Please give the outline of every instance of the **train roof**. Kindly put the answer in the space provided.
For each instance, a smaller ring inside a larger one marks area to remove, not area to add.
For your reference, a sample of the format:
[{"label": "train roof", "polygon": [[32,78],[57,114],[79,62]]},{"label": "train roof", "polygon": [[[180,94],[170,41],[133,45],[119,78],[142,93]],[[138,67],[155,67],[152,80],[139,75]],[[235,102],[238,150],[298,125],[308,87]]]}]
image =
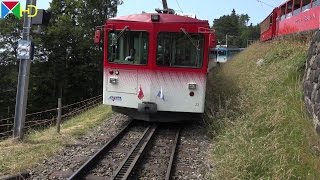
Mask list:
[{"label": "train roof", "polygon": [[111,18],[107,21],[118,21],[135,22],[154,23],[151,19],[151,15],[160,15],[160,21],[156,23],[174,23],[201,24],[208,24],[208,21],[206,20],[201,20],[184,16],[177,15],[171,14],[152,13],[142,13],[140,14],[134,14],[132,15],[122,16]]}]

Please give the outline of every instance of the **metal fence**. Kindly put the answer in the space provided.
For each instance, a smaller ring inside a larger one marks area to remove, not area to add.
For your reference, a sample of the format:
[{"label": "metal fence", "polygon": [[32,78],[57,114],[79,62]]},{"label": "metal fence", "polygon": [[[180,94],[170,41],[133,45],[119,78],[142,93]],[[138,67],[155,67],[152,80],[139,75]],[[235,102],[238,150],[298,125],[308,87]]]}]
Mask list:
[{"label": "metal fence", "polygon": [[[51,109],[39,112],[28,114],[26,115],[25,126],[25,131],[27,131],[31,129],[37,129],[50,126],[56,125],[58,113],[58,108],[53,108],[55,109]],[[102,95],[101,95],[94,97],[78,102],[64,106],[62,106],[62,114],[61,118],[62,122],[80,113],[96,106],[102,103]],[[0,139],[4,139],[7,138],[12,135],[13,131],[14,121],[14,117],[10,117],[12,118],[1,119],[0,122]]]}]

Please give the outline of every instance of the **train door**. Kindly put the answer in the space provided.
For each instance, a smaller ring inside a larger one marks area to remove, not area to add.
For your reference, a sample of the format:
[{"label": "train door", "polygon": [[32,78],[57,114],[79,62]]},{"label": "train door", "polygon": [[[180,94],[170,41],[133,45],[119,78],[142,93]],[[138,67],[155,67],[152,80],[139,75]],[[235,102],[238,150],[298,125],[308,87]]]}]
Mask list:
[{"label": "train door", "polygon": [[169,32],[164,28],[158,34],[156,44],[156,59],[155,63],[156,69],[153,73],[153,79],[151,82],[151,93],[152,91],[151,102],[155,102],[159,111],[176,112],[180,112],[203,113],[204,109],[204,104],[206,85],[206,71],[204,71],[204,65],[208,64],[204,62],[207,61],[208,55],[204,55],[206,45],[205,44],[205,35],[200,33],[189,33],[185,31],[179,32]]},{"label": "train door", "polygon": [[[107,42],[107,56],[106,61],[108,61],[109,66],[105,67],[104,74],[104,104],[115,105],[120,105],[126,107],[135,107],[136,105],[134,100],[138,91],[138,71],[136,66],[146,66],[148,57],[148,49],[149,33],[145,31],[139,31],[117,30],[115,31],[108,31]],[[124,101],[125,98],[128,101]]]}]

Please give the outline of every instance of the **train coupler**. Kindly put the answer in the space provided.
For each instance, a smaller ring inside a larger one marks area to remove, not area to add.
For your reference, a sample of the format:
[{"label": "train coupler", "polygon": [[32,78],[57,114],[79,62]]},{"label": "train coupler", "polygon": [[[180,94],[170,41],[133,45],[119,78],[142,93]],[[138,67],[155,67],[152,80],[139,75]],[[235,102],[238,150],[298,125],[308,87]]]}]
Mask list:
[{"label": "train coupler", "polygon": [[143,103],[139,103],[138,106],[138,112],[147,113],[156,113],[157,111],[157,104],[152,102],[141,102]]}]

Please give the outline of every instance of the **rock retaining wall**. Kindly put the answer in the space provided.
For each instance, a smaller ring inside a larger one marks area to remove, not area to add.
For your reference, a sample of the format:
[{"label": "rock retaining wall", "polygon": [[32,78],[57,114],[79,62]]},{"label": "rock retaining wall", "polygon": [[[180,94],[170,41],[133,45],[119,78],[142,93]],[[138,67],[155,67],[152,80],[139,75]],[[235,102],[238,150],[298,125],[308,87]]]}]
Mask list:
[{"label": "rock retaining wall", "polygon": [[313,36],[311,41],[307,59],[306,64],[306,68],[304,76],[303,83],[304,98],[306,105],[308,113],[312,116],[316,130],[317,133],[320,134],[320,31],[317,31]]}]

